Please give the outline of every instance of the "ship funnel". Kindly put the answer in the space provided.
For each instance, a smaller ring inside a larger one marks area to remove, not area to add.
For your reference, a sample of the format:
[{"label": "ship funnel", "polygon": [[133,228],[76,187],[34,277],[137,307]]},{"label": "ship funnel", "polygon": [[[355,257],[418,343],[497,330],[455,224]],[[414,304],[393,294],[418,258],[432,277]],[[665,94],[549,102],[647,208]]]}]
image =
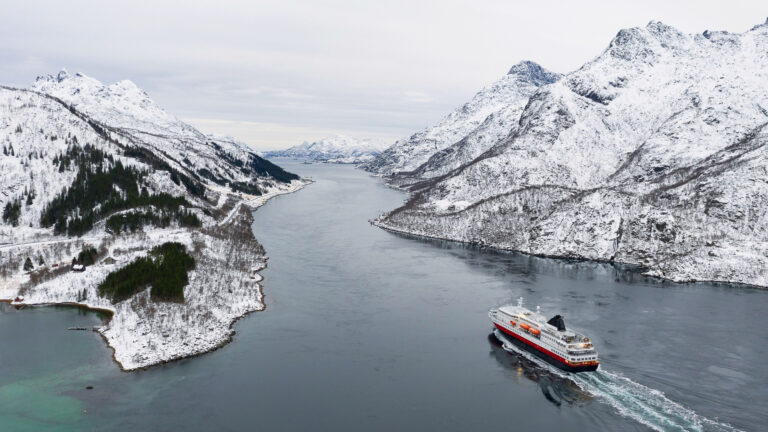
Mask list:
[{"label": "ship funnel", "polygon": [[560,315],[556,315],[548,321],[548,324],[555,326],[558,330],[559,331],[565,331],[566,329],[563,317]]}]

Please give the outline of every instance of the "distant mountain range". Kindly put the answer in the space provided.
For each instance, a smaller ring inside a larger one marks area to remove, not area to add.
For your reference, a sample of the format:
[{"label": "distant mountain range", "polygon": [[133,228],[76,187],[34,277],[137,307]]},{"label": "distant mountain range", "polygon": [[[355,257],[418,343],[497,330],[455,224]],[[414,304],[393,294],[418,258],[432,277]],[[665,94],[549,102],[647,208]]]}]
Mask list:
[{"label": "distant mountain range", "polygon": [[305,142],[299,145],[283,150],[261,152],[262,156],[268,158],[278,158],[282,157],[319,162],[351,164],[355,164],[372,160],[389,145],[385,141],[369,139],[357,139],[342,135],[335,135],[313,142]]},{"label": "distant mountain range", "polygon": [[[562,77],[547,72],[512,75],[513,88],[495,99],[487,89],[435,126],[399,142],[364,167],[413,192],[412,198],[403,206],[376,220],[383,228],[427,236],[445,238],[541,255],[622,262],[643,266],[649,274],[680,281],[705,280],[736,282],[768,286],[768,122],[768,21],[740,34],[712,30],[690,36],[660,22],[619,31],[603,52],[577,70]],[[540,71],[540,67],[526,62],[523,70]]]}]

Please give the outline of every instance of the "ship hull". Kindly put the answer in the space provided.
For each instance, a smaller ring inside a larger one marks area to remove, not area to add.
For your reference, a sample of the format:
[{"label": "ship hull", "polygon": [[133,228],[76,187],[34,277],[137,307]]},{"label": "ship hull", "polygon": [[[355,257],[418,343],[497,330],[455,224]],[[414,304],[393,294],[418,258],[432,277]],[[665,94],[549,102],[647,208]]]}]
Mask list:
[{"label": "ship hull", "polygon": [[583,365],[575,366],[567,364],[560,360],[542,351],[543,348],[535,346],[530,342],[523,340],[518,336],[496,323],[494,323],[495,327],[502,333],[506,340],[518,347],[531,353],[562,370],[574,373],[587,372],[594,371],[598,369],[599,364]]}]

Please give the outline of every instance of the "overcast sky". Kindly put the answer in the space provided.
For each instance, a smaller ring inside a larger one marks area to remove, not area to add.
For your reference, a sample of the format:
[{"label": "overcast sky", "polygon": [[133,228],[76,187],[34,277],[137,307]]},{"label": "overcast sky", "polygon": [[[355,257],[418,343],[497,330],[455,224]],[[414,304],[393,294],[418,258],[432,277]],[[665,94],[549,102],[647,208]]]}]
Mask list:
[{"label": "overcast sky", "polygon": [[36,1],[5,2],[0,9],[0,83],[28,87],[37,75],[57,72],[61,68],[86,74],[107,83],[123,79],[133,80],[167,110],[204,131],[233,135],[259,149],[282,148],[335,133],[395,140],[435,122],[522,59],[531,60],[557,72],[570,72],[600,53],[620,28],[646,25],[649,20],[659,20],[691,34],[709,29],[741,32],[767,20],[766,1],[632,1],[622,5],[617,1],[415,1],[181,1]]}]

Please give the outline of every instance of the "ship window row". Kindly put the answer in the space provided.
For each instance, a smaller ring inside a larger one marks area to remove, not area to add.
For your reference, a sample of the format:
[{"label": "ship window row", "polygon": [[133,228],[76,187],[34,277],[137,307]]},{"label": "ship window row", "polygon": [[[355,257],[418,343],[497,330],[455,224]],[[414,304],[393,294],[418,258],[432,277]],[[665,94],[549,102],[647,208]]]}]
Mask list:
[{"label": "ship window row", "polygon": [[572,355],[576,356],[589,355],[594,354],[594,351],[583,352],[569,351],[569,354]]}]

